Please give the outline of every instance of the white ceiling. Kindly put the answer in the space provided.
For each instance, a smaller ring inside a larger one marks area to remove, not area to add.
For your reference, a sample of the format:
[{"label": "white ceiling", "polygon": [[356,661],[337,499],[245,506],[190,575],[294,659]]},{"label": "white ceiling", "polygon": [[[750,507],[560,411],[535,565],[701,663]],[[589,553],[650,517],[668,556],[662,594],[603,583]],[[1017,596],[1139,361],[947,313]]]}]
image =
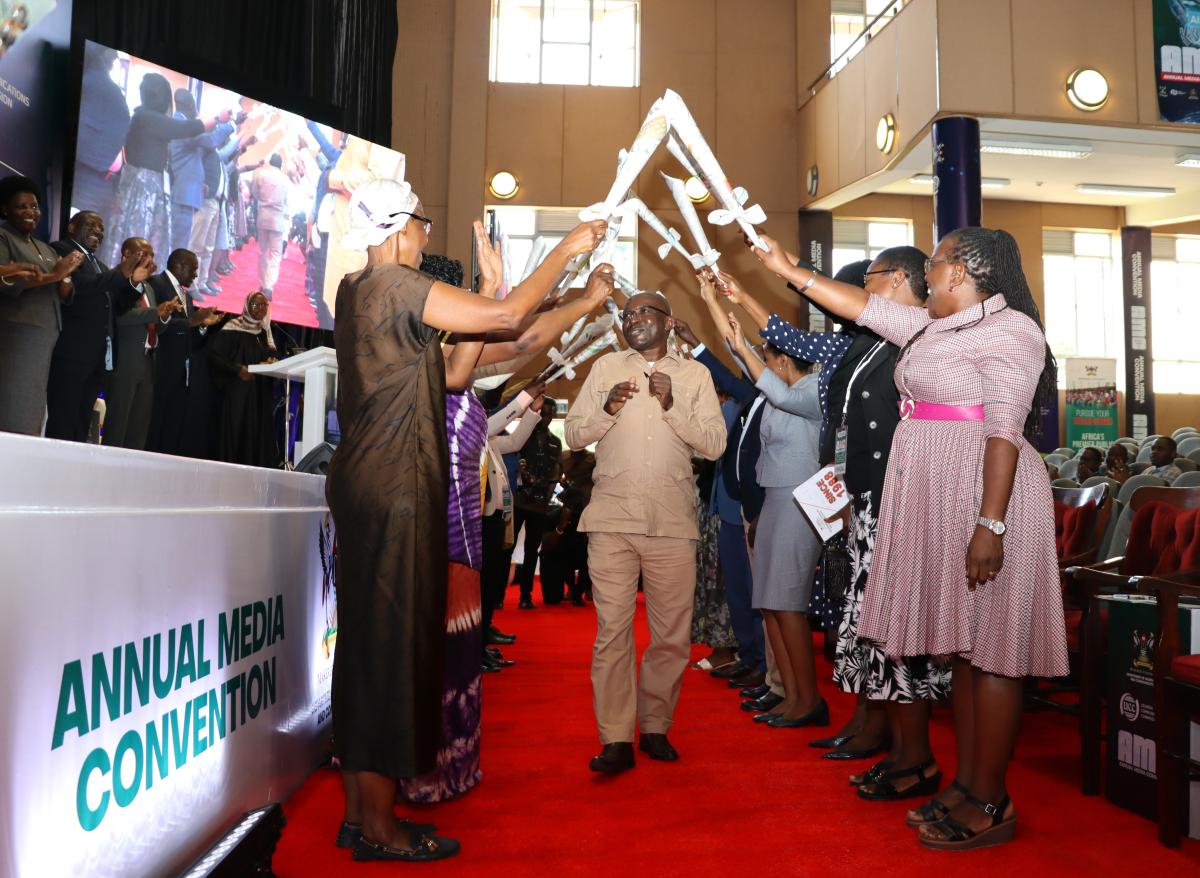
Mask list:
[{"label": "white ceiling", "polygon": [[[1185,152],[1200,152],[1200,131],[1145,129],[1004,119],[980,119],[982,137],[993,135],[1024,139],[1053,138],[1093,144],[1093,154],[1082,159],[982,154],[981,176],[1010,179],[1008,187],[984,189],[984,198],[1126,207],[1129,224],[1155,225],[1200,219],[1200,169],[1176,166],[1176,155]],[[828,208],[873,191],[911,195],[932,194],[932,185],[911,183],[912,175],[931,172],[931,138],[927,134],[888,170],[811,206]],[[1175,188],[1177,195],[1165,198],[1083,194],[1074,188],[1081,183]]]}]

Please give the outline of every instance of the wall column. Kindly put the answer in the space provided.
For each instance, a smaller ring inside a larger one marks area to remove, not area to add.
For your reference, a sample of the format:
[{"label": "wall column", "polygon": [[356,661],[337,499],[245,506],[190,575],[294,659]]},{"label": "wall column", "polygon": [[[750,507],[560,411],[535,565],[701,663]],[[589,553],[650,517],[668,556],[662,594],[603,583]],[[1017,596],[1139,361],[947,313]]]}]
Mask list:
[{"label": "wall column", "polygon": [[958,228],[979,226],[981,222],[980,136],[978,120],[970,117],[954,116],[937,120],[932,127],[934,189],[934,243]]}]

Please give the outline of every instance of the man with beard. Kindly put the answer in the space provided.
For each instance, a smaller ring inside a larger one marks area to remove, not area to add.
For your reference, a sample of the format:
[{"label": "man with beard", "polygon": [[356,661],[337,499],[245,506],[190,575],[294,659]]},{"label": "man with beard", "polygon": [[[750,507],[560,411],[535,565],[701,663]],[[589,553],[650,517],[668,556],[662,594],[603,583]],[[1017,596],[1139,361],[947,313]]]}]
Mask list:
[{"label": "man with beard", "polygon": [[68,239],[51,244],[57,254],[82,253],[83,260],[71,276],[75,289],[75,297],[62,305],[62,327],[52,355],[47,398],[48,415],[46,437],[74,441],[86,441],[96,398],[105,390],[119,355],[119,335],[116,331],[116,319],[130,309],[140,298],[138,286],[154,272],[151,255],[137,251],[127,254],[115,269],[110,269],[94,255],[104,240],[105,228],[103,219],[93,211],[79,211],[68,223]]},{"label": "man with beard", "polygon": [[[690,627],[696,578],[696,545],[699,535],[695,512],[691,460],[694,451],[713,461],[725,450],[726,428],[710,375],[703,366],[668,350],[668,334],[673,326],[670,303],[660,293],[640,293],[629,298],[621,315],[622,330],[630,349],[605,355],[596,361],[565,421],[565,440],[573,450],[596,443],[592,498],[577,527],[588,535],[588,560],[598,624],[592,667],[594,704],[603,750],[589,764],[593,771],[612,774],[634,767],[633,728],[640,725],[639,748],[655,760],[674,761],[679,756],[667,738],[690,650]],[[651,641],[643,657],[641,679],[637,685],[633,631],[639,573],[642,577]]]}]

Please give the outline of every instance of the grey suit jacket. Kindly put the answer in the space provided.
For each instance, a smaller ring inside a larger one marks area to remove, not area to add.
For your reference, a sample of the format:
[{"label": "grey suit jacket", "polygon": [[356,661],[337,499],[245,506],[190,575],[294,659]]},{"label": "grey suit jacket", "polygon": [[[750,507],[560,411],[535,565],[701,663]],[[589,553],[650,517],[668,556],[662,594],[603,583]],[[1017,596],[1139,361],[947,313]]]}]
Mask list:
[{"label": "grey suit jacket", "polygon": [[[53,283],[31,288],[24,281],[14,280],[10,284],[0,280],[0,321],[36,326],[56,332],[61,329],[61,302],[58,292],[58,283]],[[0,225],[0,265],[15,262],[25,262],[35,264],[44,272],[50,271],[58,260],[58,254],[46,243],[31,237],[27,238],[6,222]]]}]

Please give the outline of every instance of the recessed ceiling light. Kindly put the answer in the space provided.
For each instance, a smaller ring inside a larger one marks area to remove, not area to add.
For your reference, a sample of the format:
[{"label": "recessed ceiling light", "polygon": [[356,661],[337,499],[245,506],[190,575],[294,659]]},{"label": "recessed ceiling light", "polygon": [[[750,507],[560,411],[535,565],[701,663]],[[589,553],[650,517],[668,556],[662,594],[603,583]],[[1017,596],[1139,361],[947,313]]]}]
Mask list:
[{"label": "recessed ceiling light", "polygon": [[1175,162],[1177,166],[1186,167],[1200,167],[1200,153],[1183,153],[1178,155]]},{"label": "recessed ceiling light", "polygon": [[1176,189],[1168,187],[1155,187],[1086,183],[1076,184],[1076,191],[1085,194],[1137,197],[1169,197],[1176,195]]},{"label": "recessed ceiling light", "polygon": [[1109,85],[1103,74],[1092,68],[1081,68],[1075,70],[1068,78],[1066,84],[1067,95],[1072,104],[1079,109],[1090,112],[1096,111],[1102,108],[1109,98]]},{"label": "recessed ceiling light", "polygon": [[[985,177],[981,177],[981,188],[1003,188],[1011,185],[1011,179],[1007,178]],[[909,179],[911,183],[922,185],[932,185],[934,178],[931,174],[916,174]]]},{"label": "recessed ceiling light", "polygon": [[1082,159],[1092,154],[1093,148],[1091,143],[1048,139],[1027,140],[989,137],[981,141],[980,152],[985,153],[1073,159]]}]

